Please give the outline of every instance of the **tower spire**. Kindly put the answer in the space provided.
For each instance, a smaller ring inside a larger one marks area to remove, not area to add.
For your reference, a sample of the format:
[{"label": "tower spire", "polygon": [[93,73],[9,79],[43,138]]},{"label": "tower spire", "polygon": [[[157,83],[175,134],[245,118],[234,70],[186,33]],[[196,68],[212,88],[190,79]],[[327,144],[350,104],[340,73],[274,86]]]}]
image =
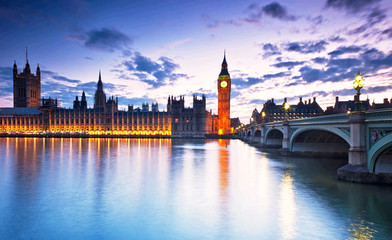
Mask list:
[{"label": "tower spire", "polygon": [[31,72],[30,67],[28,60],[28,54],[27,45],[26,48],[26,65],[24,71],[30,73]]},{"label": "tower spire", "polygon": [[99,70],[99,77],[97,85],[97,90],[103,91],[101,90],[103,90],[103,86],[101,78],[101,70]]},{"label": "tower spire", "polygon": [[226,59],[226,50],[224,50],[224,58],[222,63],[222,67],[220,75],[229,75],[227,67],[228,65]]}]

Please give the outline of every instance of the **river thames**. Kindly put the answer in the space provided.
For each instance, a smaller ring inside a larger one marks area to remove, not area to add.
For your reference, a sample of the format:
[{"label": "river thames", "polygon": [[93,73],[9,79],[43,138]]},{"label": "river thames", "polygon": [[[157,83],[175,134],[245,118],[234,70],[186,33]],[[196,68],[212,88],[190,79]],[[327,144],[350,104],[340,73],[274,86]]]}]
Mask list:
[{"label": "river thames", "polygon": [[282,157],[275,150],[264,151],[237,140],[108,139],[0,138],[0,239],[388,239],[392,234],[392,188],[388,186],[364,185],[337,181],[336,170],[347,163],[347,159],[296,157]]}]

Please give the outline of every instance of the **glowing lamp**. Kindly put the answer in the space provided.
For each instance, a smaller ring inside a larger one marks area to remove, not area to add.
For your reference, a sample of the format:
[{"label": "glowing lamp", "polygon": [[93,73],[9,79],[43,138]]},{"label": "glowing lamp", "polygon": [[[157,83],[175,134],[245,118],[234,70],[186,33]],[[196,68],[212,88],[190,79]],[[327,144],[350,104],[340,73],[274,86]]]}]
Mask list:
[{"label": "glowing lamp", "polygon": [[358,73],[355,77],[353,84],[353,87],[357,92],[355,100],[355,110],[357,111],[361,111],[361,103],[359,97],[360,99],[360,91],[362,87],[363,89],[364,84],[364,80],[362,75],[358,72]]},{"label": "glowing lamp", "polygon": [[290,107],[290,106],[287,101],[286,103],[285,101],[284,105],[284,109],[287,111]]}]

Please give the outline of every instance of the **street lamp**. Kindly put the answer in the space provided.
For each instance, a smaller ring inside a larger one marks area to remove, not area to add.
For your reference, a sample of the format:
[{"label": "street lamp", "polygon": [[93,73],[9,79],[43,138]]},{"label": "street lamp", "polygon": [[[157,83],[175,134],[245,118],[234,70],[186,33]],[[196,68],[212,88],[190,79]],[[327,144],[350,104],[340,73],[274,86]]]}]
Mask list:
[{"label": "street lamp", "polygon": [[288,113],[287,113],[290,107],[290,106],[287,101],[283,103],[285,104],[283,106],[285,110],[285,120],[288,120]]},{"label": "street lamp", "polygon": [[358,71],[358,73],[355,77],[355,79],[353,83],[353,88],[357,91],[355,99],[355,111],[361,111],[362,109],[361,110],[360,93],[361,95],[360,91],[361,89],[364,85],[364,80],[361,74]]},{"label": "street lamp", "polygon": [[262,123],[266,122],[264,120],[266,115],[264,111],[261,113],[262,117]]}]

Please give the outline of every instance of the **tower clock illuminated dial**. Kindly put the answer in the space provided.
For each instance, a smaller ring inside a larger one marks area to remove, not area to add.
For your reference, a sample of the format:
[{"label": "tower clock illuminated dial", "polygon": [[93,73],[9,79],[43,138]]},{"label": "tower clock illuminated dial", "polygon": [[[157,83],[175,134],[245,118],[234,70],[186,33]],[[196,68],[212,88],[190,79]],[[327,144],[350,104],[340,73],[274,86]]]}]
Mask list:
[{"label": "tower clock illuminated dial", "polygon": [[222,88],[226,88],[228,84],[227,85],[227,81],[222,81],[220,84],[220,85]]}]

